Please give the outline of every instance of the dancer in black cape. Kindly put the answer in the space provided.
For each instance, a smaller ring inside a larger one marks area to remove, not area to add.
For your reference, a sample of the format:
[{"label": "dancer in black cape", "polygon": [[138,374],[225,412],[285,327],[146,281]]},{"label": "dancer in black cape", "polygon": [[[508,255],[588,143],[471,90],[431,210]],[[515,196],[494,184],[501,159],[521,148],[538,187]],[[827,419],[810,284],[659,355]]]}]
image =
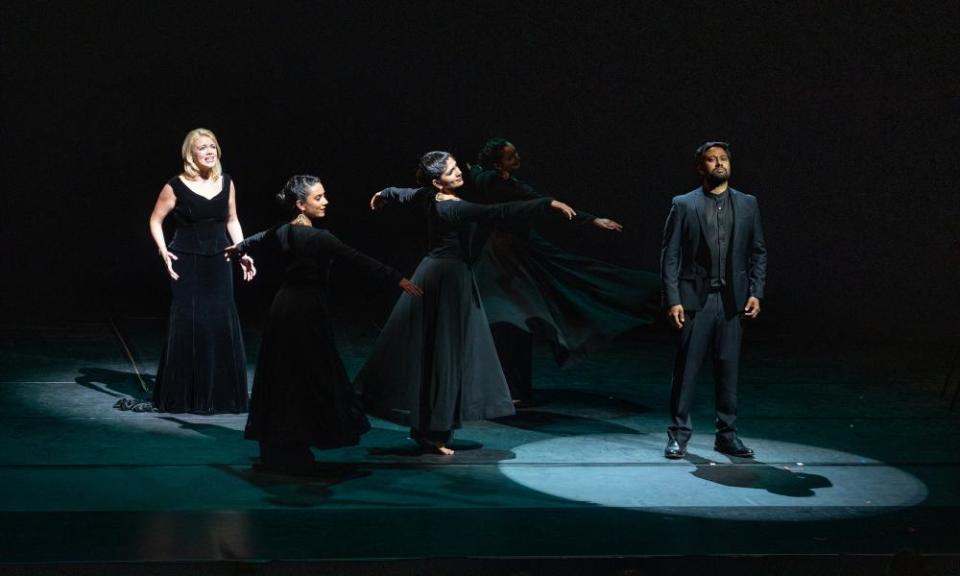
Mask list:
[{"label": "dancer in black cape", "polygon": [[307,175],[291,177],[278,197],[296,216],[292,221],[256,234],[227,250],[234,257],[252,249],[272,248],[280,254],[285,268],[283,283],[273,300],[263,332],[256,368],[245,438],[259,441],[262,469],[292,472],[310,470],[314,460],[310,447],[329,448],[356,444],[369,425],[351,386],[337,349],[328,317],[328,276],[332,262],[341,262],[375,281],[397,285],[410,297],[422,296],[421,290],[395,270],[342,243],[331,233],[315,226],[325,215],[328,199],[319,178]]},{"label": "dancer in black cape", "polygon": [[[660,284],[658,274],[629,269],[563,250],[544,239],[525,221],[497,222],[474,267],[475,275],[501,363],[515,402],[521,405],[532,401],[532,346],[534,332],[552,343],[557,363],[562,366],[597,349],[624,332],[653,322],[658,312]],[[493,138],[485,143],[471,172],[475,184],[472,199],[486,204],[535,199],[543,197],[528,184],[513,176],[520,167],[520,156],[513,144],[504,138]],[[622,225],[579,210],[573,220],[577,224],[589,224],[603,230],[622,231]]]},{"label": "dancer in black cape", "polygon": [[465,421],[511,415],[514,410],[471,269],[475,257],[474,238],[478,224],[511,220],[528,220],[553,209],[571,219],[576,213],[567,205],[549,198],[489,205],[481,205],[461,200],[458,192],[464,181],[454,158],[448,152],[434,151],[421,157],[418,175],[419,189],[388,188],[375,194],[371,200],[373,210],[391,203],[409,205],[423,211],[428,223],[429,251],[415,271],[412,280],[424,289],[424,297],[415,299],[402,294],[379,336],[373,352],[357,377],[356,384],[362,391],[364,406],[370,413],[411,427],[411,437],[426,450],[441,454],[453,454],[449,445],[454,430]]}]

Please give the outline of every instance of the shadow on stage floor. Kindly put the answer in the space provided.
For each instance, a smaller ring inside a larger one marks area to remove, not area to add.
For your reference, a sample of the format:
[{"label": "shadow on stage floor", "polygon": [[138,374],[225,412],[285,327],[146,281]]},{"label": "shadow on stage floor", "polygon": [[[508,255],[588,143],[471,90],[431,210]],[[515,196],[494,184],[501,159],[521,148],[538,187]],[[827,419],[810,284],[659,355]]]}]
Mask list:
[{"label": "shadow on stage floor", "polygon": [[[322,468],[307,478],[254,472],[255,445],[242,439],[244,415],[207,416],[125,412],[112,408],[120,398],[146,399],[156,368],[163,325],[156,320],[127,320],[117,327],[107,323],[0,326],[0,413],[5,431],[0,440],[0,573],[75,574],[691,574],[704,572],[750,574],[959,574],[960,540],[952,526],[960,510],[960,424],[937,394],[944,367],[936,346],[898,343],[897,347],[831,346],[795,338],[770,338],[745,343],[741,384],[741,435],[757,452],[756,460],[729,457],[713,451],[711,382],[701,381],[695,416],[696,432],[684,460],[667,462],[662,456],[672,350],[670,341],[655,330],[620,340],[606,351],[569,368],[556,368],[545,345],[535,352],[536,403],[512,417],[470,424],[457,433],[453,458],[420,453],[407,438],[407,430],[379,419],[357,447],[316,452]],[[365,329],[343,326],[339,346],[351,374],[358,370],[376,335]],[[251,372],[258,334],[251,328],[246,335]]]}]

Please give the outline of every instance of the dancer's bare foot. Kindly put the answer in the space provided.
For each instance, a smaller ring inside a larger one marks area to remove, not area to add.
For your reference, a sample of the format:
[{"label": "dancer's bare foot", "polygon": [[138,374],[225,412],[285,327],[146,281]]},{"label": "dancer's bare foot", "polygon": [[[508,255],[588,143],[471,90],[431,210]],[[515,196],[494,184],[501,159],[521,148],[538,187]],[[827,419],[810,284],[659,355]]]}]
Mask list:
[{"label": "dancer's bare foot", "polygon": [[419,438],[418,443],[423,450],[442,455],[452,455],[456,452],[441,442],[430,441]]}]

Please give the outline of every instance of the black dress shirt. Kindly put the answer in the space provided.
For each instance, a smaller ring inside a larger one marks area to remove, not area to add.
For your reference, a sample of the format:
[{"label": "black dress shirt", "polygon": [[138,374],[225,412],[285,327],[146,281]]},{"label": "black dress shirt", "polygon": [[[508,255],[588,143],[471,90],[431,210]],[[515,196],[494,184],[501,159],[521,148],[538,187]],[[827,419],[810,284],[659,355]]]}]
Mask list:
[{"label": "black dress shirt", "polygon": [[705,239],[710,252],[711,267],[710,272],[710,285],[712,290],[722,289],[726,284],[726,275],[729,249],[733,232],[734,217],[728,191],[718,194],[705,193]]}]

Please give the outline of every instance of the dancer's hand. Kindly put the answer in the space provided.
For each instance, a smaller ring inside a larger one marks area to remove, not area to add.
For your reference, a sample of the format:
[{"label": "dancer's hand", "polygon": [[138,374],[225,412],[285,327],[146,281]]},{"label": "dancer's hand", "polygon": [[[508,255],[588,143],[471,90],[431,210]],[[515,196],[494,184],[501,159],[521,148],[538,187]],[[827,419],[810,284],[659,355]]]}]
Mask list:
[{"label": "dancer's hand", "polygon": [[255,276],[257,271],[255,267],[253,258],[248,255],[242,255],[239,261],[241,267],[243,280],[250,282]]},{"label": "dancer's hand", "polygon": [[668,316],[673,324],[677,329],[682,329],[685,322],[684,310],[682,305],[678,304],[671,307],[668,311]]},{"label": "dancer's hand", "polygon": [[376,210],[380,209],[384,206],[386,202],[379,192],[378,192],[372,196],[369,203],[371,210]]},{"label": "dancer's hand", "polygon": [[606,218],[595,218],[592,223],[595,226],[602,229],[619,232],[622,232],[623,226],[617,222]]},{"label": "dancer's hand", "polygon": [[568,205],[560,201],[556,200],[551,200],[550,207],[561,212],[568,220],[572,220],[576,213],[574,209]]},{"label": "dancer's hand", "polygon": [[177,280],[179,276],[173,269],[172,261],[174,261],[178,259],[175,254],[171,253],[164,249],[159,252],[163,260],[169,275],[173,280]]},{"label": "dancer's hand", "polygon": [[419,297],[423,295],[423,292],[421,288],[406,278],[403,278],[399,283],[399,287],[405,292],[413,296]]},{"label": "dancer's hand", "polygon": [[751,296],[748,299],[744,312],[745,316],[752,319],[756,318],[760,312],[761,307],[759,299]]}]

